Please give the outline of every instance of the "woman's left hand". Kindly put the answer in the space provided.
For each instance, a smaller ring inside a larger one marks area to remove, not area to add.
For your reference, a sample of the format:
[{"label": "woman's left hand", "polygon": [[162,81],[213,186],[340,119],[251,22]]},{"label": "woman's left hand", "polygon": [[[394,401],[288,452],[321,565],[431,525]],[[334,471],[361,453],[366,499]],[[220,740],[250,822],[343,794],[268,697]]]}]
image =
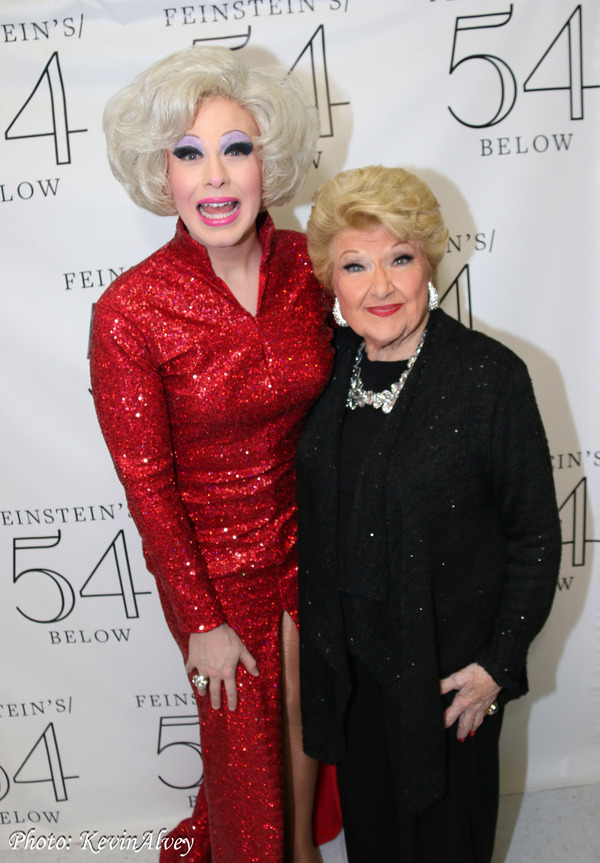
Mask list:
[{"label": "woman's left hand", "polygon": [[455,695],[451,705],[445,710],[445,727],[449,729],[458,719],[457,737],[461,742],[469,735],[473,736],[475,732],[485,719],[487,710],[496,699],[501,689],[483,667],[476,663],[473,663],[442,680],[440,684],[441,693],[446,694],[455,690]]}]

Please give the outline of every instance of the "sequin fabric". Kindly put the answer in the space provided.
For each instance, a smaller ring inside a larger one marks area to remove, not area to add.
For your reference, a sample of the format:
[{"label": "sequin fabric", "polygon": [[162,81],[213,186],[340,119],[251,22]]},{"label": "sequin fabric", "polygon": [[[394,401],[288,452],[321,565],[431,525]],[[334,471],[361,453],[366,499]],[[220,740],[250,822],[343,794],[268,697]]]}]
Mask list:
[{"label": "sequin fabric", "polygon": [[[275,230],[268,215],[259,226],[262,249],[258,310],[255,318],[244,310],[210,266],[205,249],[193,240],[179,221],[172,241],[115,281],[95,305],[90,353],[92,388],[99,422],[142,540],[148,568],[154,574],[167,622],[185,657],[189,635],[228,622],[259,661],[260,678],[238,669],[239,706],[235,712],[211,710],[208,699],[198,698],[204,773],[194,812],[171,834],[194,839],[187,863],[265,863],[283,860],[282,770],[280,745],[279,622],[284,609],[297,621],[295,476],[293,468],[295,449],[306,413],[325,385],[331,366],[330,330],[327,324],[321,289],[314,279],[302,234]],[[179,849],[160,853],[163,863],[181,859]]]}]

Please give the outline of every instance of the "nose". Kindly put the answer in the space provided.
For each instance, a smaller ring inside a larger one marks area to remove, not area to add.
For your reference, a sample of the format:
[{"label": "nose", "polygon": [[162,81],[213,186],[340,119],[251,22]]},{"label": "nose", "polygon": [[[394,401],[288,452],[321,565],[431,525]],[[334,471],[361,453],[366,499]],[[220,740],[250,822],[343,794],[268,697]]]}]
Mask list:
[{"label": "nose", "polygon": [[387,269],[378,263],[374,269],[371,288],[371,293],[379,298],[383,298],[393,291],[393,286],[391,283]]},{"label": "nose", "polygon": [[228,175],[225,163],[219,156],[215,155],[205,159],[204,167],[205,169],[205,181],[207,185],[218,188],[228,183]]}]

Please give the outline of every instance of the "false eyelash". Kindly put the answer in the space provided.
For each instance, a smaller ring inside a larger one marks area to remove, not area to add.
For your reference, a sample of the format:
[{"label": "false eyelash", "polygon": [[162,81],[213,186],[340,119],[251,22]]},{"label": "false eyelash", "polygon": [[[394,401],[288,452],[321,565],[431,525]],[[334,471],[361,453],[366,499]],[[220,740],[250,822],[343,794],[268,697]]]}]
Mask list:
[{"label": "false eyelash", "polygon": [[185,158],[190,155],[195,155],[202,156],[203,154],[199,149],[190,145],[184,145],[180,147],[176,147],[173,151],[173,155],[177,158],[181,159]]},{"label": "false eyelash", "polygon": [[224,151],[224,155],[229,155],[231,150],[239,151],[242,155],[247,156],[252,153],[254,148],[252,142],[241,141],[239,142],[233,142],[226,147]]}]

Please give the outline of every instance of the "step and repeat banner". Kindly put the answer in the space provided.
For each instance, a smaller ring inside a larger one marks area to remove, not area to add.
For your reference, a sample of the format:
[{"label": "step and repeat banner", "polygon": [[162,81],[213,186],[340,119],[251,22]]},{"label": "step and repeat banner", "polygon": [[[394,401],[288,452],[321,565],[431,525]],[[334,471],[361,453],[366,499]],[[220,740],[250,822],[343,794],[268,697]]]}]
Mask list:
[{"label": "step and repeat banner", "polygon": [[600,290],[599,217],[600,85],[600,5],[592,0],[347,0],[245,0],[167,5],[163,0],[0,1],[0,86],[1,350],[0,627],[2,670],[0,685],[0,848],[94,846],[111,836],[157,848],[166,830],[191,811],[203,770],[195,705],[177,648],[164,623],[153,580],[145,569],[138,538],[96,422],[89,386],[88,343],[92,307],[111,280],[171,238],[175,219],[155,217],[132,204],[108,171],[101,125],[102,110],[110,94],[159,57],[193,43],[222,44],[257,63],[295,68],[318,107],[322,131],[307,184],[295,202],[272,214],[280,227],[305,228],[312,193],[324,179],[344,168],[373,163],[405,166],[425,178],[441,201],[451,234],[438,285],[446,312],[510,345],[529,365],[549,437],[563,526],[563,563],[551,619],[530,653],[531,694],[508,708],[502,746],[503,792],[600,782],[600,522]]}]

